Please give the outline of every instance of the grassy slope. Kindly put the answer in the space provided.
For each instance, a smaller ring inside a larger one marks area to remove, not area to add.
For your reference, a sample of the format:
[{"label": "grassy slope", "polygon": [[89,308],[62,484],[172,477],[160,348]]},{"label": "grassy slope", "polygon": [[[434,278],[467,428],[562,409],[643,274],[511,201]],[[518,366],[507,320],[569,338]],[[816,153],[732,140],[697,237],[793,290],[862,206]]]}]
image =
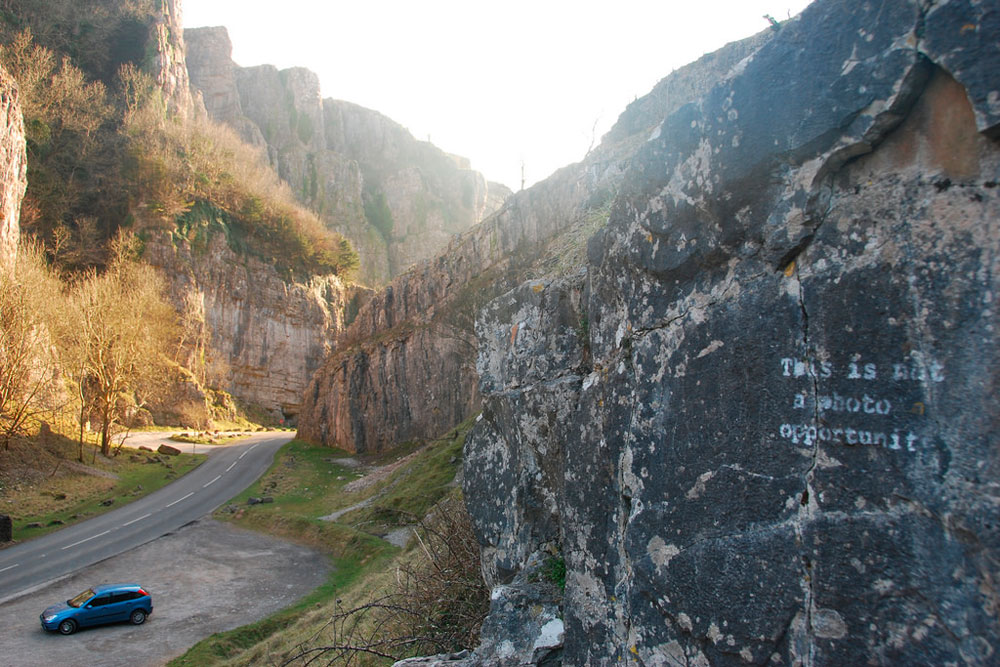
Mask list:
[{"label": "grassy slope", "polygon": [[[173,666],[231,665],[281,662],[300,651],[299,645],[314,642],[336,610],[358,604],[394,583],[395,564],[412,556],[412,548],[403,551],[376,536],[412,522],[413,515],[421,517],[436,503],[449,494],[457,492],[452,483],[461,464],[461,451],[471,420],[440,439],[403,457],[398,467],[371,474],[370,485],[360,481],[364,474],[335,462],[347,453],[293,441],[280,450],[271,469],[254,485],[216,513],[218,519],[235,521],[238,525],[308,544],[329,554],[335,567],[326,583],[295,605],[259,622],[207,638],[169,664]],[[346,513],[336,521],[324,521],[318,518],[363,502],[370,499],[370,504]],[[273,497],[274,503],[247,505],[249,497]],[[389,461],[382,460],[365,462],[382,466]]]}]

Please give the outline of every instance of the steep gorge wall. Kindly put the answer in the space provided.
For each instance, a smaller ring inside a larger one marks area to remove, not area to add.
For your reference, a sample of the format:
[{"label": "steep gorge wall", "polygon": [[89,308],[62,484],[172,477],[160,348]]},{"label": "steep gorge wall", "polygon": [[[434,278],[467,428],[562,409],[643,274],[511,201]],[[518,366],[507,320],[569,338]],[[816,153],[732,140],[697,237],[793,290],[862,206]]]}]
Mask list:
[{"label": "steep gorge wall", "polygon": [[19,220],[21,203],[26,187],[26,149],[23,118],[18,101],[18,90],[15,82],[4,69],[0,67],[0,164],[2,168],[0,172],[0,265],[15,256],[20,232]]},{"label": "steep gorge wall", "polygon": [[706,93],[718,79],[771,36],[767,33],[731,44],[672,75],[656,88],[662,93],[657,100],[641,100],[629,118],[627,129],[613,132],[581,162],[562,169],[542,183],[511,196],[500,211],[454,241],[436,258],[413,267],[368,301],[337,344],[335,352],[313,380],[304,401],[298,434],[315,442],[356,451],[378,451],[407,440],[433,438],[479,411],[481,403],[475,366],[478,345],[474,324],[478,308],[527,279],[574,272],[585,259],[586,238],[606,222],[609,204],[620,185],[630,158],[682,93]]},{"label": "steep gorge wall", "polygon": [[345,285],[335,276],[315,278],[307,284],[292,282],[278,275],[273,267],[256,259],[235,254],[228,246],[223,234],[213,235],[205,248],[193,249],[187,241],[175,241],[164,233],[147,242],[143,259],[161,270],[169,284],[169,291],[181,316],[186,338],[185,347],[190,350],[188,364],[203,383],[223,389],[245,402],[259,406],[277,418],[293,419],[300,411],[305,385],[330,351],[331,342],[343,328],[345,310],[359,289]]},{"label": "steep gorge wall", "polygon": [[300,201],[318,213],[328,226],[351,240],[361,256],[361,281],[373,285],[383,284],[415,263],[433,256],[455,236],[495,210],[509,191],[497,184],[489,183],[465,161],[446,154],[427,142],[416,141],[406,129],[375,111],[345,102],[321,98],[318,76],[303,67],[280,70],[270,65],[242,68],[231,62],[231,45],[226,28],[198,28],[185,31],[192,84],[201,93],[210,117],[233,127],[247,141],[262,148],[279,175],[290,184]]},{"label": "steep gorge wall", "polygon": [[150,32],[150,41],[154,43],[152,61],[147,64],[164,96],[169,112],[185,117],[196,112],[196,105],[192,96],[186,61],[181,0],[154,0],[154,8]]},{"label": "steep gorge wall", "polygon": [[[483,308],[477,324],[483,412],[466,445],[464,491],[483,549],[483,572],[495,593],[480,649],[462,664],[537,664],[546,659],[573,664],[989,664],[1000,649],[994,567],[1000,552],[998,470],[997,290],[1000,285],[1000,78],[1000,17],[992,7],[966,0],[861,5],[843,0],[819,0],[764,43],[726,81],[669,114],[634,156],[605,228],[593,237],[582,273],[524,284]],[[566,561],[566,588],[562,594],[538,572],[553,555]]]}]

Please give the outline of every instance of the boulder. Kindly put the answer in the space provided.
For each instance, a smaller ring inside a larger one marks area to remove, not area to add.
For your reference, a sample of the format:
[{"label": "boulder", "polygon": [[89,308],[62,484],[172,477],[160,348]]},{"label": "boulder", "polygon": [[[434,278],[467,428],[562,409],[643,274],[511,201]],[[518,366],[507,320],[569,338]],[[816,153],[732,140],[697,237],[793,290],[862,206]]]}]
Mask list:
[{"label": "boulder", "polygon": [[157,452],[164,455],[175,456],[179,455],[183,452],[178,448],[164,443],[159,445]]}]

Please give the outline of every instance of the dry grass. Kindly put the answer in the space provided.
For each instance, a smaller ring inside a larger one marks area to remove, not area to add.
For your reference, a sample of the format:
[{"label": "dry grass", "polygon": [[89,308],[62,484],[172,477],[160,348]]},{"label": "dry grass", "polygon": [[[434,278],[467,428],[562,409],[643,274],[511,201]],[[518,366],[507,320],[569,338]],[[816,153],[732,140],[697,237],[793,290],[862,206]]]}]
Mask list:
[{"label": "dry grass", "polygon": [[[102,457],[91,433],[84,448],[84,463],[78,462],[79,444],[54,432],[44,437],[19,438],[12,441],[9,450],[0,450],[0,514],[10,515],[14,522],[14,537],[16,541],[24,541],[121,506],[163,486],[199,464],[205,456],[182,455],[161,463],[151,454],[123,450],[120,456]],[[115,500],[108,507],[100,503],[109,499]],[[41,526],[28,528],[33,523]]]},{"label": "dry grass", "polygon": [[479,629],[489,606],[489,596],[479,572],[479,550],[459,493],[455,492],[439,504],[419,525],[420,540],[414,542],[393,561],[351,586],[338,590],[335,598],[315,603],[283,628],[231,657],[210,664],[231,666],[242,665],[385,665],[404,657],[473,648],[478,641]]},{"label": "dry grass", "polygon": [[479,548],[461,497],[456,492],[440,503],[418,524],[416,546],[396,564],[394,580],[364,601],[347,606],[340,599],[335,602],[332,616],[313,637],[298,644],[296,652],[285,651],[283,665],[337,664],[356,665],[399,659],[416,655],[441,653],[474,648],[478,641],[480,627],[489,607],[489,596],[479,570]]}]

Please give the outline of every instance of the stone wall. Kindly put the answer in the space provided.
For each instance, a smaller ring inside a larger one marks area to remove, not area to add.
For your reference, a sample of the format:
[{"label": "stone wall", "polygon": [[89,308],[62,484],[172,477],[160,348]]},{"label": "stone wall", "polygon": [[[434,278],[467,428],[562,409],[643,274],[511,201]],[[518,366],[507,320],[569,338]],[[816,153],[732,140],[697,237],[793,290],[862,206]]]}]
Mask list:
[{"label": "stone wall", "polygon": [[18,100],[18,90],[16,84],[7,72],[0,67],[0,167],[0,248],[0,264],[15,256],[20,232],[19,220],[21,203],[26,187],[26,149],[23,118]]},{"label": "stone wall", "polygon": [[[819,0],[777,31],[713,89],[670,112],[631,161],[606,227],[590,240],[588,261],[579,275],[525,283],[483,308],[477,323],[483,414],[466,443],[464,493],[483,547],[484,575],[495,593],[481,648],[465,664],[537,664],[547,659],[573,664],[987,664],[997,661],[995,563],[1000,553],[997,426],[1000,422],[996,296],[1000,283],[1000,164],[998,91],[1000,14],[971,0],[860,5],[846,0]],[[563,600],[547,603],[537,564],[554,556],[566,560],[567,576]],[[563,643],[553,646],[550,622],[557,614]]]}]

